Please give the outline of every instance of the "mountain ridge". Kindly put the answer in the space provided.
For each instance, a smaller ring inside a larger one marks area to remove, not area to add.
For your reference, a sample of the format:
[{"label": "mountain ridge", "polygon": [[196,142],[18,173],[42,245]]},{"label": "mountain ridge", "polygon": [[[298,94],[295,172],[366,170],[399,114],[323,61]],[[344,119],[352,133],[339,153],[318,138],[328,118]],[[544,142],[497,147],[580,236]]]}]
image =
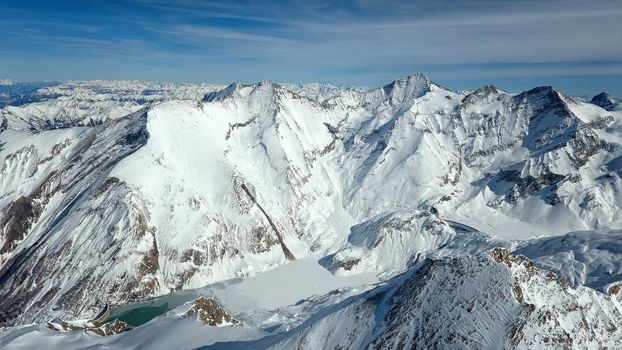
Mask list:
[{"label": "mountain ridge", "polygon": [[[426,259],[460,258],[500,246],[537,245],[534,238],[547,239],[585,228],[604,230],[621,228],[622,183],[619,160],[622,155],[622,114],[567,97],[550,86],[537,87],[515,95],[489,85],[469,93],[458,93],[437,85],[420,73],[371,89],[286,85],[267,81],[251,84],[172,86],[163,83],[157,91],[142,83],[85,82],[44,88],[49,99],[0,109],[0,210],[1,236],[0,269],[2,310],[16,310],[0,321],[0,327],[59,318],[86,318],[94,315],[93,305],[99,300],[121,305],[256,274],[290,263],[292,259],[314,259],[338,277],[370,273],[387,282]],[[612,278],[598,287],[608,289],[617,282]],[[551,248],[546,257],[562,254]]]}]

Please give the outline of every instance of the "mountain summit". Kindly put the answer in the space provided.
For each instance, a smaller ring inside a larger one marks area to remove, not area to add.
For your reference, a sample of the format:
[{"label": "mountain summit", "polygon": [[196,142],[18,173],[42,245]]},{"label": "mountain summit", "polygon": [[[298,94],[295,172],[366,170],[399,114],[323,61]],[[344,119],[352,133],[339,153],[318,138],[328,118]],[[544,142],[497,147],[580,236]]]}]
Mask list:
[{"label": "mountain summit", "polygon": [[382,89],[385,95],[389,97],[392,103],[399,103],[418,98],[430,91],[433,84],[428,78],[428,77],[421,73],[407,76],[400,79],[396,80],[389,84],[385,85]]},{"label": "mountain summit", "polygon": [[604,92],[599,93],[601,94],[596,95],[591,99],[590,103],[594,104],[598,106],[606,109],[611,107],[621,101],[615,98]]}]

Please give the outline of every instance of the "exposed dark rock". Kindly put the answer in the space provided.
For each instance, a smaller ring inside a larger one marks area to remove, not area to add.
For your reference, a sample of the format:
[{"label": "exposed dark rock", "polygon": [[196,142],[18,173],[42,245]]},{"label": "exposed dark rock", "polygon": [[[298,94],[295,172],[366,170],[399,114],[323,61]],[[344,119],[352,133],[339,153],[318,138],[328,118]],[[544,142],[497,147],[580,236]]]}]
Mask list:
[{"label": "exposed dark rock", "polygon": [[350,270],[362,260],[360,259],[350,259],[352,260],[345,261],[342,266],[344,270],[350,271],[348,270]]},{"label": "exposed dark rock", "polygon": [[599,93],[601,94],[596,95],[591,99],[590,103],[606,109],[612,106],[618,102],[619,101],[615,98],[604,92]]},{"label": "exposed dark rock", "polygon": [[232,132],[236,129],[245,127],[253,123],[257,120],[257,116],[252,118],[244,122],[236,123],[229,123],[229,128],[226,133],[225,138],[227,141],[230,137]]},{"label": "exposed dark rock", "polygon": [[263,226],[257,226],[252,229],[251,234],[251,251],[255,253],[260,253],[265,252],[270,250],[272,246],[279,243],[278,239],[269,233],[267,228]]},{"label": "exposed dark rock", "polygon": [[65,321],[53,322],[49,322],[47,326],[51,330],[64,332],[81,331],[90,332],[101,336],[105,336],[117,334],[131,330],[133,327],[121,320],[114,320],[114,321],[100,325],[92,325],[88,324],[80,325],[72,323]]},{"label": "exposed dark rock", "polygon": [[212,326],[218,326],[224,324],[232,324],[237,325],[241,323],[237,320],[214,299],[201,297],[195,300],[191,309],[184,314],[184,317],[194,317],[206,324]]},{"label": "exposed dark rock", "polygon": [[289,260],[294,260],[296,259],[284,242],[282,236],[280,232],[270,217],[265,211],[258,203],[253,195],[245,184],[241,184],[241,187],[246,193],[254,204],[256,204],[263,214],[268,221],[271,227],[275,233],[285,256]]},{"label": "exposed dark rock", "polygon": [[115,320],[108,323],[106,323],[96,328],[90,329],[86,329],[102,336],[112,335],[117,334],[131,330],[133,327],[123,321],[119,320]]},{"label": "exposed dark rock", "polygon": [[622,284],[617,284],[608,288],[607,293],[609,295],[618,295],[620,292],[622,288]]},{"label": "exposed dark rock", "polygon": [[12,203],[4,213],[0,219],[0,227],[3,232],[2,238],[3,242],[2,246],[0,249],[0,254],[6,253],[15,250],[18,241],[22,240],[39,217],[43,209],[38,203],[34,201],[32,197],[26,197],[22,196]]},{"label": "exposed dark rock", "polygon": [[[514,184],[510,193],[505,193],[505,200],[511,203],[515,203],[522,198],[526,198],[548,186],[553,186],[553,187],[566,178],[564,175],[552,173],[545,173],[536,178],[530,175],[523,177],[520,176],[520,172],[515,170],[507,170],[499,173],[496,177],[497,181],[502,181]],[[553,194],[546,197],[548,203],[553,205],[559,202],[558,198]]]}]

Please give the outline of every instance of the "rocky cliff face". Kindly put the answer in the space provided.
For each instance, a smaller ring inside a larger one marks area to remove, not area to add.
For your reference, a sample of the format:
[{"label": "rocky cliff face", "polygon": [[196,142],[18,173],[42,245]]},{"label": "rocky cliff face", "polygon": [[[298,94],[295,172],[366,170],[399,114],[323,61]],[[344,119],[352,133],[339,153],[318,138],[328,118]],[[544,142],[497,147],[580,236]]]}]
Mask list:
[{"label": "rocky cliff face", "polygon": [[619,99],[615,98],[604,92],[599,93],[601,94],[596,95],[591,99],[590,103],[594,104],[605,109],[610,110],[614,108],[620,103]]},{"label": "rocky cliff face", "polygon": [[348,300],[320,317],[310,320],[271,344],[261,344],[273,349],[309,348],[380,349],[427,348],[507,349],[614,348],[622,339],[620,327],[621,309],[615,295],[601,294],[587,287],[571,288],[561,276],[537,268],[524,256],[510,254],[503,248],[474,256],[422,261],[402,276],[394,278],[385,286]]}]

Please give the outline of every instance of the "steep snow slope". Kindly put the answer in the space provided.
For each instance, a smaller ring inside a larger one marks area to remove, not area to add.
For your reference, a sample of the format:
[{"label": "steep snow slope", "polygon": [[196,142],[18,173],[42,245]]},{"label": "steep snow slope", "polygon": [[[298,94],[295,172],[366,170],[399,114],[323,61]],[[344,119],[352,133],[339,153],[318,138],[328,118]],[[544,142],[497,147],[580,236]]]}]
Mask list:
[{"label": "steep snow slope", "polygon": [[[622,339],[620,324],[622,309],[619,292],[609,295],[600,293],[586,287],[572,288],[561,278],[553,273],[537,269],[526,257],[510,254],[501,248],[471,256],[419,260],[406,272],[368,291],[353,295],[350,289],[337,290],[322,297],[314,297],[269,313],[261,312],[233,315],[242,323],[207,326],[183,316],[189,305],[181,306],[166,315],[126,333],[103,338],[85,332],[60,333],[36,326],[16,328],[0,336],[7,349],[27,347],[43,342],[69,349],[96,346],[124,349],[145,347],[163,349],[173,346],[182,349],[200,347],[206,349],[320,349],[333,348],[348,349],[452,348],[477,349],[550,349],[615,348]],[[172,340],[171,334],[183,342]]]},{"label": "steep snow slope", "polygon": [[[417,74],[376,89],[281,85],[267,81],[256,84],[233,84],[223,89],[164,87],[154,97],[134,83],[89,82],[48,88],[46,101],[3,109],[0,137],[0,227],[0,307],[6,313],[0,323],[5,326],[54,318],[89,318],[98,300],[121,304],[237,277],[244,277],[309,256],[338,276],[372,272],[385,280],[397,275],[416,261],[475,253],[497,246],[513,247],[532,244],[512,240],[559,235],[577,229],[617,229],[621,225],[622,114],[569,98],[548,86],[513,95],[489,85],[470,93],[452,92]],[[602,289],[616,280],[591,281],[588,272],[575,280]],[[617,275],[617,265],[612,265],[610,274]],[[565,275],[574,274],[547,265]],[[431,214],[432,205],[440,212]]]},{"label": "steep snow slope", "polygon": [[[534,347],[551,349],[566,348],[615,348],[622,339],[622,332],[619,327],[621,311],[619,300],[584,287],[573,289],[557,276],[534,268],[530,261],[520,256],[509,255],[503,250],[494,250],[487,254],[449,259],[423,261],[420,265],[387,285],[320,313],[281,338],[264,339],[258,348],[284,349],[299,348],[319,349],[324,348],[360,348],[389,349],[416,348],[529,349]],[[239,343],[233,346],[242,350],[246,344]],[[223,348],[232,344],[223,345],[210,348]],[[251,343],[248,349],[257,346]]]},{"label": "steep snow slope", "polygon": [[[56,130],[35,134],[13,131],[3,132],[2,137],[13,141],[2,152],[8,154],[1,170],[3,194],[1,198],[3,236],[0,251],[0,284],[3,296],[0,306],[8,319],[39,319],[43,310],[47,313],[81,312],[85,306],[93,303],[105,292],[112,298],[115,293],[145,296],[153,292],[151,277],[138,274],[144,270],[152,271],[158,263],[149,259],[155,242],[140,211],[140,200],[133,196],[124,185],[114,178],[106,178],[109,171],[119,160],[145,143],[147,138],[144,128],[146,113],[140,112],[108,123],[105,127]],[[51,303],[55,304],[56,311],[49,308]]]},{"label": "steep snow slope", "polygon": [[622,252],[622,232],[618,231],[599,232],[589,231],[579,231],[569,233],[560,237],[549,237],[521,243],[516,252],[527,256],[533,260],[538,266],[554,271],[565,278],[572,285],[584,285],[605,292],[611,287],[622,282],[622,261],[619,256]]}]

